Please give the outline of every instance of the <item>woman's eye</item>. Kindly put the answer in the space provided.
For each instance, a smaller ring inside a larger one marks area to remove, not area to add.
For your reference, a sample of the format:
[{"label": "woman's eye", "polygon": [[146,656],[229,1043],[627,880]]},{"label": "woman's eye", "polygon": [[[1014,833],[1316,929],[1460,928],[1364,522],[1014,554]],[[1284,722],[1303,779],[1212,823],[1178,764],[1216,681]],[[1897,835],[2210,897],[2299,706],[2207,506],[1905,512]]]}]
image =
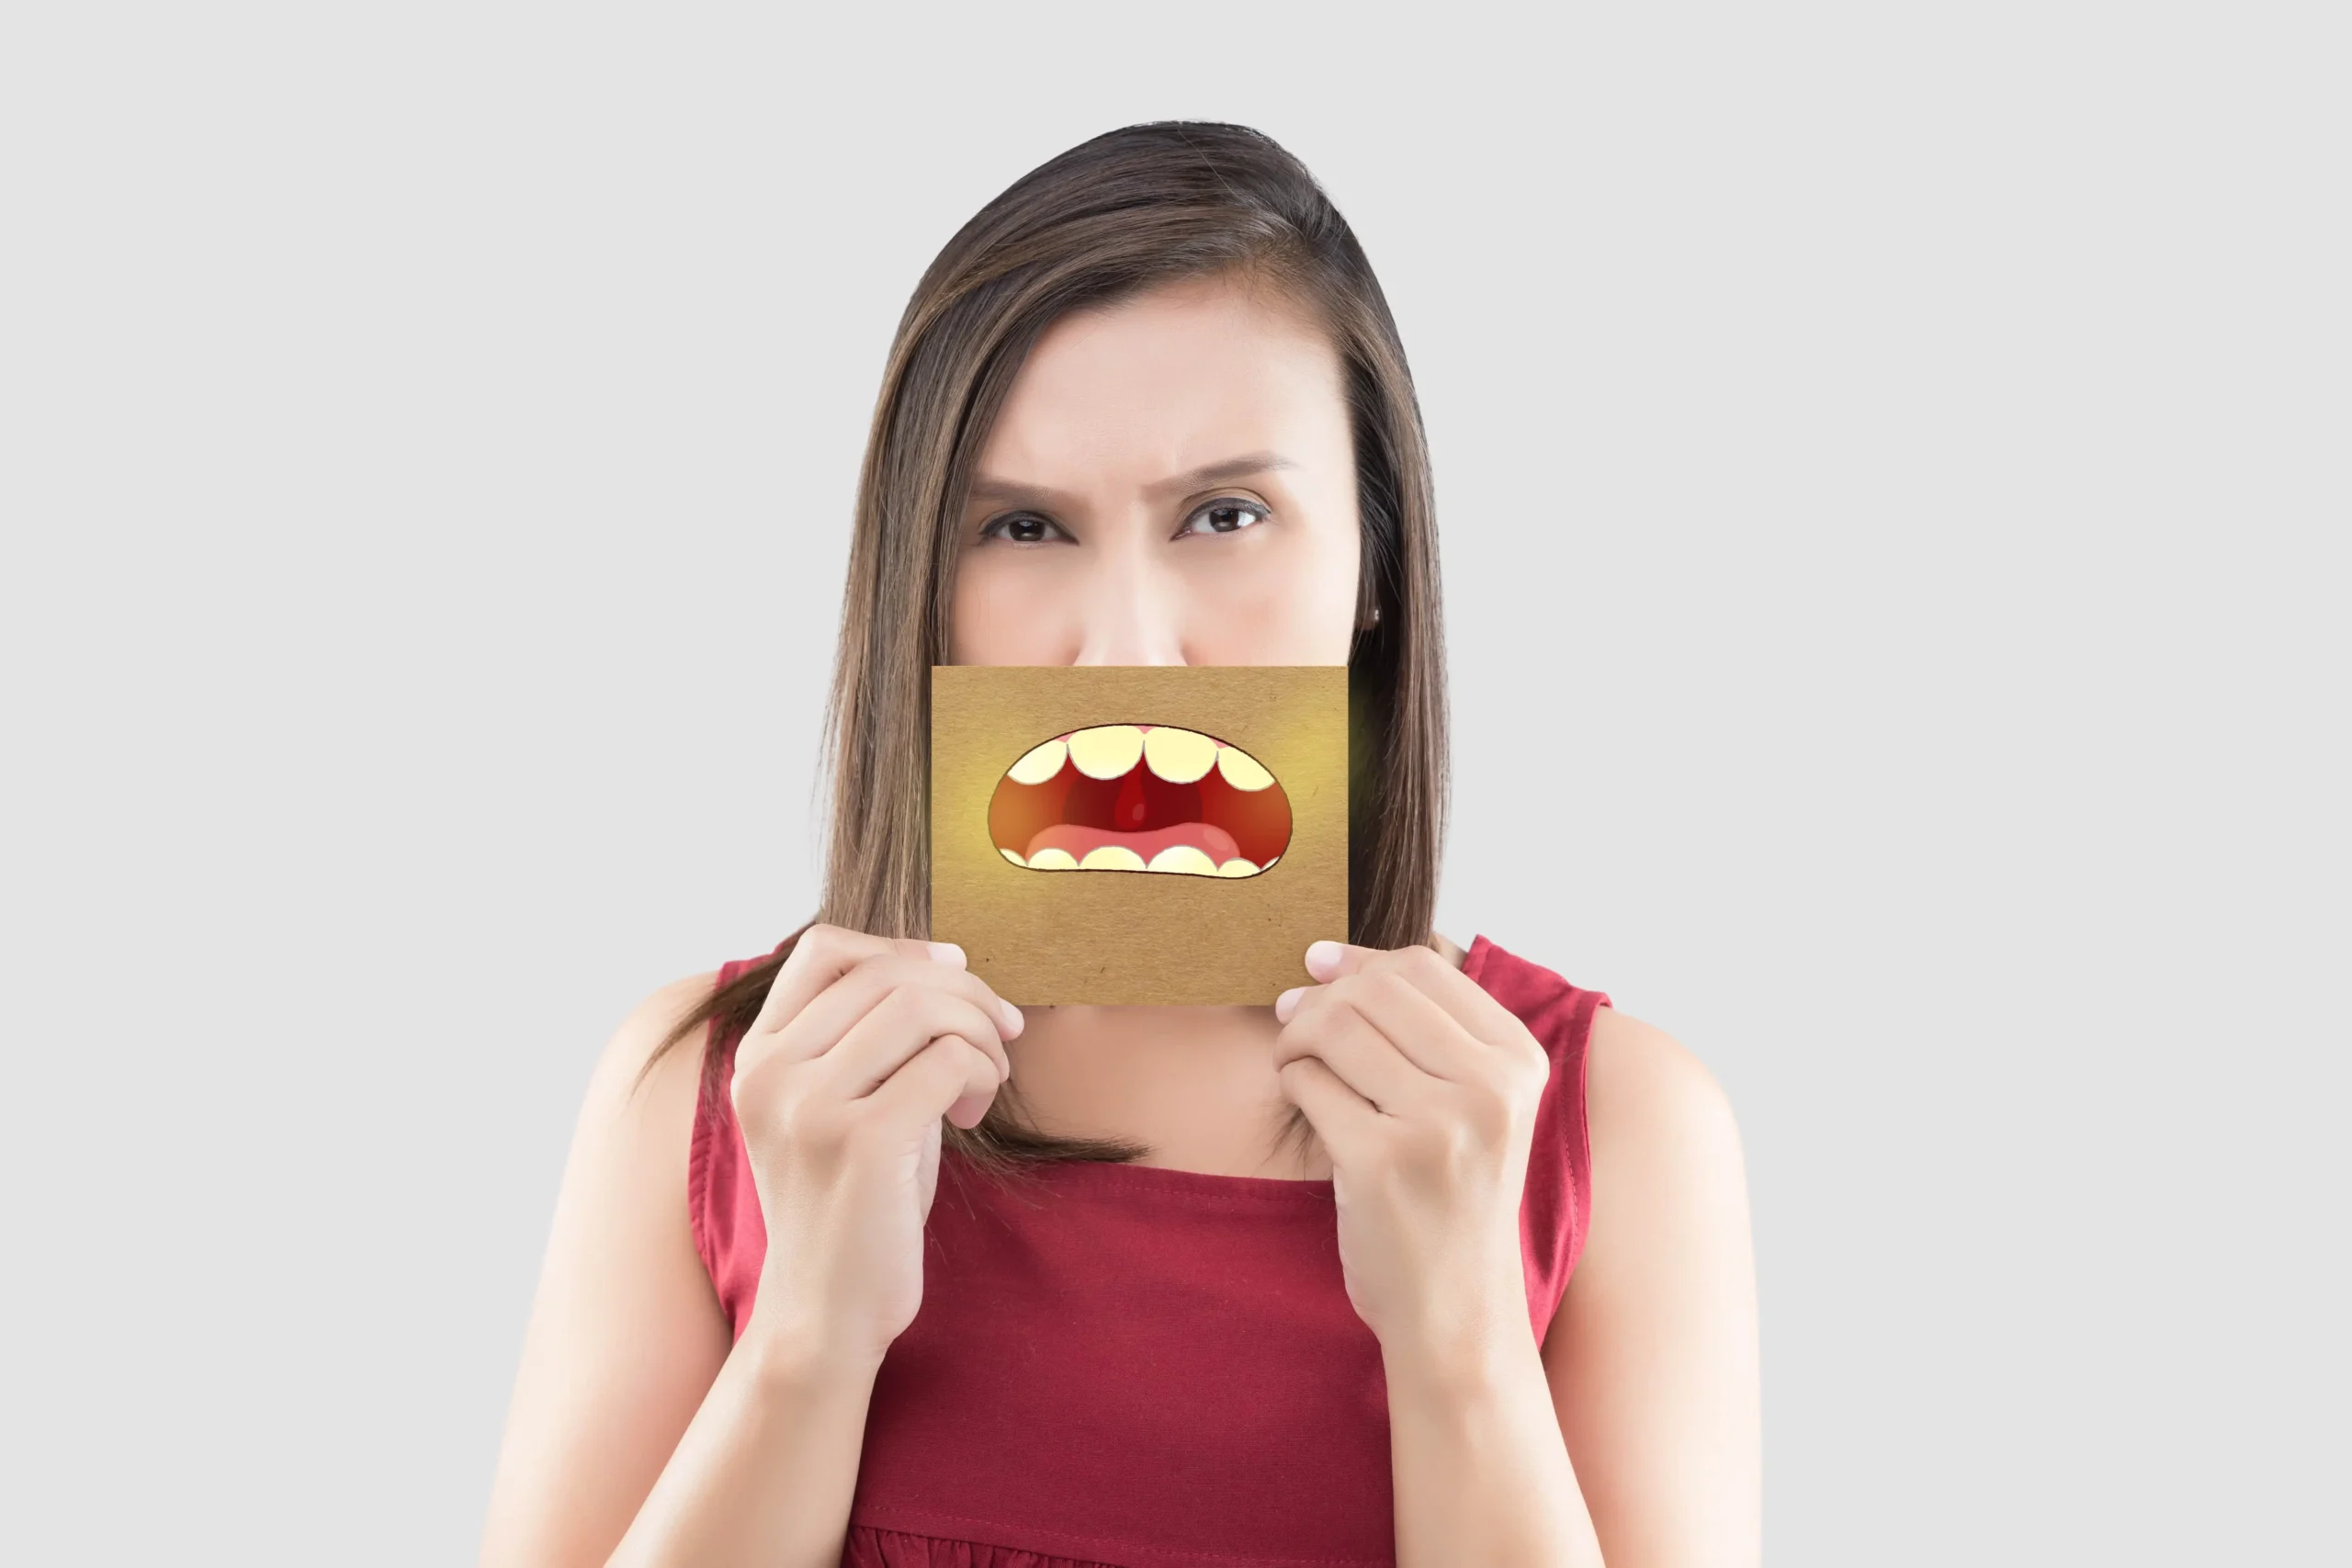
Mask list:
[{"label": "woman's eye", "polygon": [[1048,541],[1048,530],[1059,532],[1059,525],[1048,520],[1030,514],[1014,514],[991,520],[980,529],[981,537],[1002,537],[1014,544],[1041,544]]},{"label": "woman's eye", "polygon": [[[1269,509],[1258,503],[1236,498],[1226,498],[1210,502],[1194,513],[1180,535],[1204,531],[1214,533],[1232,533],[1261,524],[1271,515]],[[1192,528],[1191,524],[1205,521],[1205,530]]]}]

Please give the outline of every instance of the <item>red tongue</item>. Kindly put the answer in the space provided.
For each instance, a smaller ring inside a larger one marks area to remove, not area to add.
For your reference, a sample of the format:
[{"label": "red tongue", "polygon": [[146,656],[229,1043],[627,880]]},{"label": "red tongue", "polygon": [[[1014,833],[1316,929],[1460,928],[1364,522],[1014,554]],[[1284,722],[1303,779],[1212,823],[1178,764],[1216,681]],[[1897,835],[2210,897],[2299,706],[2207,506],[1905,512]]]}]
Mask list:
[{"label": "red tongue", "polygon": [[1041,829],[1022,852],[1025,860],[1033,860],[1042,850],[1059,849],[1081,863],[1089,852],[1104,845],[1116,844],[1131,849],[1148,864],[1164,850],[1184,843],[1204,852],[1215,866],[1238,857],[1234,839],[1223,829],[1209,824],[1192,822],[1145,832],[1131,833],[1072,824],[1056,824]]}]

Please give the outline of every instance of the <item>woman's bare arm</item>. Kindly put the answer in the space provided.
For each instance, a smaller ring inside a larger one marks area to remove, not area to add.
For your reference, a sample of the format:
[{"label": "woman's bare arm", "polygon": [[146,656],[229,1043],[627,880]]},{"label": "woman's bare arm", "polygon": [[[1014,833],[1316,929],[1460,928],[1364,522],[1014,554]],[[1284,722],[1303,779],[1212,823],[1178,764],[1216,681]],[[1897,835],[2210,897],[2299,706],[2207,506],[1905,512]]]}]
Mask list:
[{"label": "woman's bare arm", "polygon": [[611,1040],[592,1077],[566,1168],[509,1415],[481,1551],[481,1568],[600,1568],[604,1565],[837,1564],[854,1485],[875,1366],[829,1361],[814,1337],[753,1317],[737,1345],[691,1239],[684,1186],[701,1054],[698,1036],[678,1044],[632,1093],[633,1078],[653,1044],[715,982],[707,973],[662,988],[638,1008]]},{"label": "woman's bare arm", "polygon": [[1667,1033],[1606,1008],[1592,1024],[1587,1077],[1593,1188],[1589,1238],[1542,1348],[1564,1438],[1608,1568],[1731,1568],[1760,1561],[1760,1407],[1756,1276],[1741,1139],[1726,1098],[1705,1065]]}]

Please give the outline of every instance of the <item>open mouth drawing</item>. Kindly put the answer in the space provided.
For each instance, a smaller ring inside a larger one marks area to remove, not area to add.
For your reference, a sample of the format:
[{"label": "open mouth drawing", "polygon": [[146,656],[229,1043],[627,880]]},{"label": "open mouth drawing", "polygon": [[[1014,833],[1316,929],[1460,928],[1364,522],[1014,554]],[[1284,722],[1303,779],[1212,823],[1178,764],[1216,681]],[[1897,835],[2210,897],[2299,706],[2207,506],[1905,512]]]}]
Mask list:
[{"label": "open mouth drawing", "polygon": [[1273,774],[1246,752],[1210,736],[1172,726],[1126,724],[1088,727],[1046,740],[1022,756],[1001,777],[989,805],[990,839],[1010,863],[1034,870],[1145,871],[1238,878],[1255,875],[1273,866],[1287,845],[1293,822],[1287,799]]}]

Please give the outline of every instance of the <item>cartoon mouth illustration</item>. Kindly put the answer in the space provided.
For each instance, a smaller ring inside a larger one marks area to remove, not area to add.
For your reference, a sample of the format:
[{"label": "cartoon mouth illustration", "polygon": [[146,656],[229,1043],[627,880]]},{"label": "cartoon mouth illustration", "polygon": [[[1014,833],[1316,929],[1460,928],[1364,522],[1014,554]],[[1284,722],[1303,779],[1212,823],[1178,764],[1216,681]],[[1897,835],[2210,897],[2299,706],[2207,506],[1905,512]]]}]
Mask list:
[{"label": "cartoon mouth illustration", "polygon": [[1085,728],[1048,739],[1023,754],[1001,777],[989,805],[991,840],[1011,864],[1035,870],[1146,871],[1239,878],[1271,869],[1287,846],[1292,826],[1291,807],[1275,777],[1247,752],[1212,737],[1172,726],[1125,724]]}]

